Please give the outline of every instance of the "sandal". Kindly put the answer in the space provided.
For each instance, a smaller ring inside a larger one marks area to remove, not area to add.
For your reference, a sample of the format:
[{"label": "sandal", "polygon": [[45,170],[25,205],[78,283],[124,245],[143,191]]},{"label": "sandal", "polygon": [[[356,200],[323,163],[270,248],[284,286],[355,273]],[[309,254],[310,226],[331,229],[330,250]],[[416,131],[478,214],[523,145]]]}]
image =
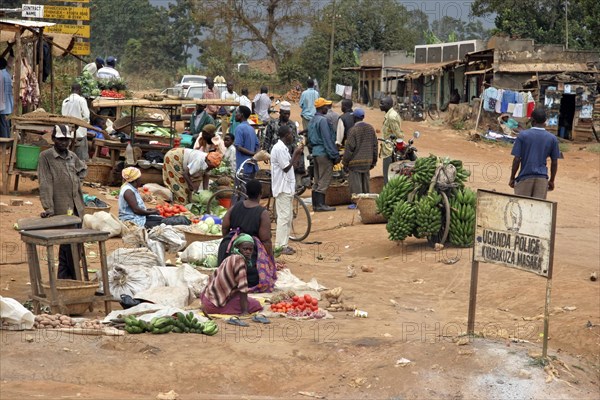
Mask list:
[{"label": "sandal", "polygon": [[255,322],[263,324],[270,324],[270,320],[263,315],[262,314],[258,314],[252,317],[252,321]]},{"label": "sandal", "polygon": [[226,323],[229,324],[238,326],[243,327],[248,327],[249,325],[249,324],[241,320],[240,319],[238,316],[234,316],[227,320]]}]

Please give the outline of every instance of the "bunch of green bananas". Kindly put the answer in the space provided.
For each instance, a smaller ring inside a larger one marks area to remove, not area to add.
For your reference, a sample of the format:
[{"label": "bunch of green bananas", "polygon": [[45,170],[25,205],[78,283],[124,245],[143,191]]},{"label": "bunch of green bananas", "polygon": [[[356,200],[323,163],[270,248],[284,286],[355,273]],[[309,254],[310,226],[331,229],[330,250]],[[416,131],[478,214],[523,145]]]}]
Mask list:
[{"label": "bunch of green bananas", "polygon": [[125,321],[125,331],[131,334],[139,334],[148,331],[148,325],[145,321],[139,320],[134,316],[127,316],[122,319]]},{"label": "bunch of green bananas", "polygon": [[429,238],[440,233],[442,222],[442,214],[440,204],[442,201],[441,195],[435,191],[433,191],[422,197],[415,203],[416,225],[416,232],[415,236],[421,238]]},{"label": "bunch of green bananas", "polygon": [[455,191],[450,199],[451,215],[449,238],[450,242],[454,245],[462,247],[469,247],[473,245],[475,227],[476,193],[466,187]]},{"label": "bunch of green bananas", "polygon": [[174,326],[172,332],[177,333],[192,333],[203,334],[211,336],[218,332],[218,325],[214,321],[210,320],[204,323],[199,322],[199,320],[195,317],[193,312],[189,312],[187,315],[180,312],[176,314],[176,320],[174,320]]},{"label": "bunch of green bananas", "polygon": [[386,225],[390,240],[395,241],[403,241],[406,237],[410,236],[415,228],[415,221],[416,213],[413,204],[407,201],[402,200],[396,204],[393,212]]},{"label": "bunch of green bananas", "polygon": [[415,163],[414,170],[412,177],[415,185],[429,185],[435,173],[438,163],[438,157],[432,154],[430,156],[423,158],[418,158]]},{"label": "bunch of green bananas", "polygon": [[464,184],[468,179],[471,174],[470,170],[466,170],[463,166],[463,162],[460,160],[451,160],[450,163],[456,167],[456,177],[455,182],[459,183],[460,188],[464,187]]},{"label": "bunch of green bananas", "polygon": [[212,320],[209,320],[203,324],[203,332],[205,335],[212,336],[218,333],[219,329],[218,325]]},{"label": "bunch of green bananas", "polygon": [[410,177],[400,175],[388,181],[388,183],[383,187],[382,191],[377,198],[376,201],[377,212],[383,215],[386,219],[390,219],[394,210],[395,205],[400,201],[406,201],[409,195],[414,189],[413,184]]},{"label": "bunch of green bananas", "polygon": [[129,316],[124,318],[125,324],[126,324],[125,329],[128,333],[133,334],[138,334],[146,332],[150,332],[156,334],[163,334],[172,331],[174,319],[170,317],[156,317],[152,319],[150,323],[138,319],[134,316]]}]

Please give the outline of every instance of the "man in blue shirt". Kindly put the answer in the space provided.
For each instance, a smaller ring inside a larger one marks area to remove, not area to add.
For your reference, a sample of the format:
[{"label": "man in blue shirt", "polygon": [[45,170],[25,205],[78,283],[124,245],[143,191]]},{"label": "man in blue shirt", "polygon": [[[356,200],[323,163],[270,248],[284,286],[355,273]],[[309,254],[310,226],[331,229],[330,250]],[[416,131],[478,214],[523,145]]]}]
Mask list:
[{"label": "man in blue shirt", "polygon": [[301,115],[302,118],[303,130],[309,129],[308,128],[309,123],[315,114],[316,110],[314,105],[316,100],[319,98],[319,94],[317,90],[314,89],[314,79],[308,79],[307,84],[307,89],[302,92],[300,99]]},{"label": "man in blue shirt", "polygon": [[[235,138],[234,145],[236,149],[236,172],[241,167],[242,163],[255,155],[259,148],[259,144],[257,136],[253,127],[248,124],[247,120],[251,114],[251,110],[245,106],[239,106],[235,115],[236,120],[239,124],[235,130]],[[253,180],[256,173],[256,165],[248,163],[244,167],[243,172],[245,176],[245,180]]]},{"label": "man in blue shirt", "polygon": [[4,58],[0,58],[0,137],[5,138],[10,138],[10,123],[7,117],[13,112],[13,90],[11,74],[6,70],[7,62]]},{"label": "man in blue shirt", "polygon": [[340,156],[335,142],[336,136],[332,127],[325,116],[327,113],[332,102],[328,101],[323,98],[318,98],[314,104],[316,111],[308,126],[308,137],[310,148],[314,161],[314,183],[312,189],[312,197],[313,211],[317,212],[322,211],[333,211],[336,209],[325,204],[325,198],[326,192],[331,182],[333,174],[333,166],[340,162]]},{"label": "man in blue shirt", "polygon": [[[532,197],[546,200],[547,191],[553,191],[555,184],[555,179],[558,167],[558,160],[560,153],[558,139],[552,134],[544,129],[546,118],[545,108],[536,108],[532,113],[532,128],[521,132],[515,142],[511,154],[514,156],[509,184],[514,190],[516,195]],[[548,177],[548,171],[546,163],[549,156],[551,160],[550,177]],[[515,180],[517,172],[519,173]]]}]

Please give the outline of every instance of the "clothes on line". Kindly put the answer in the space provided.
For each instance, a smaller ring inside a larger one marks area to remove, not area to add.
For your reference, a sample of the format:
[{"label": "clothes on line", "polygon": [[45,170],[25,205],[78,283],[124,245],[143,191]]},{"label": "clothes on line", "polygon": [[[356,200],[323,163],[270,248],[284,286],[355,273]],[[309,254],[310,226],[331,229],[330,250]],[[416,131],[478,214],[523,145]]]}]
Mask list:
[{"label": "clothes on line", "polygon": [[530,117],[532,112],[535,107],[535,102],[531,92],[519,92],[507,89],[501,89],[491,86],[484,90],[483,95],[483,109],[490,112],[495,112],[499,114],[508,113],[517,118]]},{"label": "clothes on line", "polygon": [[336,85],[335,93],[345,99],[351,99],[352,95],[352,86],[348,86],[337,84]]}]

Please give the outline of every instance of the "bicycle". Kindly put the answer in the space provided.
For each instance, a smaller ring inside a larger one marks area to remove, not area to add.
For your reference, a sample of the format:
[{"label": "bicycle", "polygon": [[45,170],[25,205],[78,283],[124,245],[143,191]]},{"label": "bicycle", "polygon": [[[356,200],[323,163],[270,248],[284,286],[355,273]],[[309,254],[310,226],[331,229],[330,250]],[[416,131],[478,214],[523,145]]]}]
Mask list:
[{"label": "bicycle", "polygon": [[429,118],[433,120],[436,120],[440,118],[440,114],[436,104],[425,103],[424,108],[424,112],[426,112]]},{"label": "bicycle", "polygon": [[[211,214],[219,204],[218,200],[225,198],[239,199],[238,202],[249,198],[246,194],[246,186],[248,179],[243,172],[244,168],[247,163],[252,164],[258,167],[257,161],[251,158],[242,163],[236,174],[237,178],[233,188],[222,189],[217,191],[209,198],[207,206],[207,213]],[[289,238],[294,241],[301,241],[307,238],[310,233],[312,222],[309,210],[305,203],[299,195],[295,194],[293,198],[292,207],[292,226]],[[270,215],[271,219],[271,223],[276,225],[277,218],[276,213],[276,199],[272,196],[271,189],[271,183],[270,179],[262,178],[264,179],[256,178],[263,184],[263,198],[260,203],[266,208]],[[263,172],[269,170],[259,170]]]}]

